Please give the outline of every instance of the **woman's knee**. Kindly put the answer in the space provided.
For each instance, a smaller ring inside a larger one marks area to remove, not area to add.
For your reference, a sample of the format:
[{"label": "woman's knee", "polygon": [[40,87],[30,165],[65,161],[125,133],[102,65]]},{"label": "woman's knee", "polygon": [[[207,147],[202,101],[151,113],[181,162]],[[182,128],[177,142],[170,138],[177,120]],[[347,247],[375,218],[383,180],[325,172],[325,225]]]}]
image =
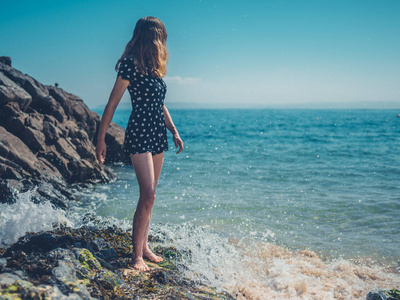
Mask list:
[{"label": "woman's knee", "polygon": [[143,202],[148,205],[153,205],[155,200],[156,194],[155,188],[151,187],[143,189],[140,190],[140,197]]}]

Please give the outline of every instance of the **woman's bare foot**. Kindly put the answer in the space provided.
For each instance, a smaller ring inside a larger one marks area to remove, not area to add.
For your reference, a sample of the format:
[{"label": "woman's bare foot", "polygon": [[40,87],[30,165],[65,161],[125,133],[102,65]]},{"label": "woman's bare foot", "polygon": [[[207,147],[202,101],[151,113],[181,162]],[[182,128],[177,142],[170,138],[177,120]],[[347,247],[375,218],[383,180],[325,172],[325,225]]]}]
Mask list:
[{"label": "woman's bare foot", "polygon": [[139,256],[136,256],[132,257],[132,263],[134,268],[139,270],[140,271],[149,271],[150,269],[146,264],[143,259],[143,258]]},{"label": "woman's bare foot", "polygon": [[143,249],[143,257],[144,257],[148,259],[153,262],[158,263],[164,260],[163,259],[163,258],[154,254],[148,247],[147,249]]}]

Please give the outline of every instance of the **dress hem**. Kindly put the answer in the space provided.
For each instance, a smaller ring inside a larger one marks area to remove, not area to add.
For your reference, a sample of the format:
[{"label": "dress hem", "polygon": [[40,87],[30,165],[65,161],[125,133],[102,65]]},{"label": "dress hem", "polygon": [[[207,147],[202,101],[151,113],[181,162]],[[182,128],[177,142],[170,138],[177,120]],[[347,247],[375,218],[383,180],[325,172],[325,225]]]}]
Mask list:
[{"label": "dress hem", "polygon": [[137,154],[150,153],[152,154],[152,156],[163,153],[164,152],[168,151],[168,149],[163,149],[163,150],[159,152],[160,151],[155,152],[149,151],[136,152],[132,153],[130,152],[129,154],[125,153],[123,154],[128,158],[129,158],[133,155]]}]

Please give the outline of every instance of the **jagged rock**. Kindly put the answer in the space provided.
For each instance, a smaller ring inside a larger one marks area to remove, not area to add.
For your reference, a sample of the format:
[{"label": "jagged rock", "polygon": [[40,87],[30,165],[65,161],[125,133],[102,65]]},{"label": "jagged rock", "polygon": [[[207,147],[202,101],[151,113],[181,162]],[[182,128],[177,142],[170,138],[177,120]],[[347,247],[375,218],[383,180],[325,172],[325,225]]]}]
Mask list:
[{"label": "jagged rock", "polygon": [[[72,198],[69,185],[102,182],[108,182],[116,177],[109,167],[98,164],[95,155],[95,148],[96,138],[100,122],[100,116],[88,108],[80,97],[71,94],[57,87],[44,85],[33,78],[11,67],[11,60],[0,56],[0,202],[12,203],[19,191],[26,190],[34,187],[33,183],[40,185],[35,192],[36,199],[50,200],[54,205],[64,208],[68,206],[66,201]],[[117,124],[112,123],[105,139],[109,150],[107,162],[126,162],[122,150],[124,132]],[[20,180],[25,183],[17,189],[10,187],[8,180]],[[55,189],[51,191],[47,185],[41,185],[42,182],[54,185]]]},{"label": "jagged rock", "polygon": [[3,105],[9,102],[17,102],[22,111],[25,111],[31,102],[32,98],[25,90],[9,79],[0,71],[0,105]]},{"label": "jagged rock", "polygon": [[0,69],[4,74],[6,76],[17,84],[24,89],[27,93],[31,95],[32,99],[38,101],[44,98],[49,95],[47,88],[43,85],[30,76],[26,75],[15,69],[10,66],[0,63]]},{"label": "jagged rock", "polygon": [[0,126],[0,156],[20,166],[35,177],[39,177],[41,164],[36,157],[28,147],[16,136],[7,131],[4,127]]},{"label": "jagged rock", "polygon": [[62,107],[59,103],[55,101],[53,97],[49,96],[41,96],[41,98],[32,98],[34,99],[31,104],[31,108],[42,114],[50,115],[55,117],[61,124],[65,119],[66,118],[65,113]]}]

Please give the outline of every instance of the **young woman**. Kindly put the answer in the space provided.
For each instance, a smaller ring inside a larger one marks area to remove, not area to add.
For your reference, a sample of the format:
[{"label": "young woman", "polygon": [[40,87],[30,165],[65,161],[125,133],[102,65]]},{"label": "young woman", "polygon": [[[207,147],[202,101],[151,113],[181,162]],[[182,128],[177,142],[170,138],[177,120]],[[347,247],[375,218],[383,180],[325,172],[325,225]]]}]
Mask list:
[{"label": "young woman", "polygon": [[148,233],[157,186],[163,163],[164,153],[168,148],[166,127],[173,135],[173,141],[178,149],[177,154],[183,150],[183,143],[167,109],[164,103],[166,88],[165,82],[161,79],[166,75],[166,66],[168,59],[168,55],[166,43],[167,35],[165,27],[161,21],[154,17],[144,17],[137,21],[133,34],[116,66],[117,78],[101,120],[96,149],[96,155],[99,162],[104,163],[106,154],[105,134],[114,114],[116,108],[127,87],[131,96],[132,110],[125,133],[124,152],[131,159],[137,178],[140,190],[140,195],[133,221],[132,233],[133,247],[132,261],[134,268],[143,271],[149,270],[143,259],[144,257],[156,263],[161,262],[162,258],[154,254],[148,247]]}]

